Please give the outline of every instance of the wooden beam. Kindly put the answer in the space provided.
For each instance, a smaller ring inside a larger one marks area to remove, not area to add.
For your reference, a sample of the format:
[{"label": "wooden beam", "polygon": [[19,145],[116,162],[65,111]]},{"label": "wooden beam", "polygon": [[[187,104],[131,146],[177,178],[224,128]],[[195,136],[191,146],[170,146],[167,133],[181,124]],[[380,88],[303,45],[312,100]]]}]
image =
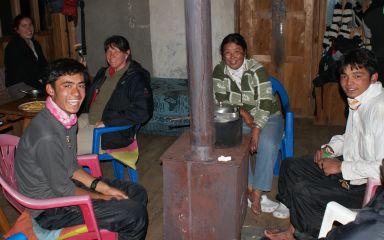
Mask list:
[{"label": "wooden beam", "polygon": [[[314,0],[304,0],[304,7],[306,18],[305,24],[304,41],[304,46],[312,46],[313,42],[313,26],[314,18],[313,20],[314,8]],[[311,97],[312,87],[311,68],[311,64],[309,64],[308,67],[304,68],[303,79],[305,84],[307,84],[302,87],[307,90],[306,94],[308,103],[303,107],[304,113],[308,114],[312,112],[311,107],[312,95]],[[304,50],[304,56],[303,54],[304,59],[303,64],[312,62],[314,50],[313,47],[305,47]]]},{"label": "wooden beam", "polygon": [[31,12],[30,15],[34,21],[34,24],[35,32],[39,32],[41,29],[40,18],[39,9],[39,5],[38,0],[30,0],[30,8]]},{"label": "wooden beam", "polygon": [[53,29],[52,34],[53,32],[53,37],[54,59],[65,57],[67,52],[66,50],[67,48],[67,39],[65,31],[65,17],[63,14],[59,13],[53,13],[52,16],[52,21]]},{"label": "wooden beam", "polygon": [[74,45],[76,40],[76,30],[73,21],[67,23],[65,16],[61,13],[52,13],[52,21],[53,31],[52,29],[53,37],[54,59],[60,58],[64,57],[75,58],[76,56],[74,49]]},{"label": "wooden beam", "polygon": [[21,13],[20,2],[20,0],[10,0],[11,7],[11,11],[12,15],[13,18]]}]

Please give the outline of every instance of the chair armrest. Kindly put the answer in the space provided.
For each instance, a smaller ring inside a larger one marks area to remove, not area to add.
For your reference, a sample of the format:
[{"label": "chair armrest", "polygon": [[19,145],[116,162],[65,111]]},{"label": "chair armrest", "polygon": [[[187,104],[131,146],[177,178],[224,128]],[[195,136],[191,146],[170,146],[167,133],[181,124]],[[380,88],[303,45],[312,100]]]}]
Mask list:
[{"label": "chair armrest", "polygon": [[84,167],[84,166],[89,168],[91,175],[95,177],[101,177],[102,175],[102,173],[99,160],[98,157],[98,155],[94,154],[88,154],[86,155],[79,155],[77,156],[77,160],[79,165]]},{"label": "chair armrest", "polygon": [[93,154],[97,154],[99,153],[100,145],[100,141],[102,134],[107,133],[116,132],[126,130],[131,128],[134,127],[138,128],[139,125],[128,125],[124,126],[120,126],[108,127],[98,128],[94,128],[93,135],[92,152]]},{"label": "chair armrest", "polygon": [[318,238],[322,238],[326,237],[327,233],[332,229],[333,223],[334,222],[336,221],[344,225],[350,222],[355,220],[357,213],[357,212],[351,210],[334,201],[332,201],[327,204],[326,208],[322,222]]},{"label": "chair armrest", "polygon": [[13,188],[6,182],[0,177],[0,183],[4,190],[12,196],[14,200],[15,200],[22,205],[27,208],[38,210],[43,210],[53,208],[71,206],[79,206],[81,209],[85,223],[89,232],[95,232],[96,235],[99,235],[99,230],[97,225],[95,216],[93,211],[93,207],[91,199],[89,195],[75,196],[71,196],[55,198],[47,199],[34,199],[23,195],[17,191]]}]

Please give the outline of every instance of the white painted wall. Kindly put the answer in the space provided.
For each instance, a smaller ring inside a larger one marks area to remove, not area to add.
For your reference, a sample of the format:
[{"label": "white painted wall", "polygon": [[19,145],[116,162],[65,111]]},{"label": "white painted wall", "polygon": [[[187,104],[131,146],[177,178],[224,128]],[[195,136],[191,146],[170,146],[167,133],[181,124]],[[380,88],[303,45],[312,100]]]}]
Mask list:
[{"label": "white painted wall", "polygon": [[[150,29],[152,53],[153,72],[152,76],[158,77],[175,78],[187,78],[186,34],[185,33],[184,0],[149,0],[150,16]],[[213,65],[217,64],[221,58],[219,51],[219,47],[222,40],[227,34],[234,32],[235,14],[235,0],[211,0],[212,48]]]},{"label": "white painted wall", "polygon": [[[85,1],[85,16],[86,30],[87,52],[88,52],[87,59],[88,67],[92,75],[95,75],[99,68],[107,65],[105,58],[103,46],[104,40],[112,35],[121,35],[127,38],[130,44],[133,59],[141,63],[143,67],[152,73],[152,57],[150,37],[149,6],[148,0],[92,0],[90,1]],[[77,38],[80,39],[80,20],[77,29]]]},{"label": "white painted wall", "polygon": [[[145,68],[151,72],[151,76],[155,77],[174,78],[187,78],[186,34],[185,33],[184,0],[94,0],[85,2],[86,32],[87,48],[88,52],[87,59],[89,70],[93,76],[99,68],[106,65],[103,47],[104,40],[111,35],[118,34],[125,36],[130,43],[134,59],[140,62]],[[235,12],[235,0],[211,0],[212,30],[212,39],[213,65],[216,65],[220,60],[219,47],[222,40],[227,34],[234,32]],[[77,25],[77,38],[80,39],[80,24]]]}]

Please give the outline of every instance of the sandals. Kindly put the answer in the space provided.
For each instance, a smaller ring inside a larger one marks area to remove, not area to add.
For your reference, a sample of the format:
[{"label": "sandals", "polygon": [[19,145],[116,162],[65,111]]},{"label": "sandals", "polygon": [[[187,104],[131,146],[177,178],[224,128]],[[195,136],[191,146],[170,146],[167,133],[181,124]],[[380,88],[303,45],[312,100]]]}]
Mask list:
[{"label": "sandals", "polygon": [[267,213],[271,213],[275,211],[278,208],[279,204],[278,202],[275,202],[269,199],[266,195],[263,195],[262,194],[260,203],[261,207],[261,211]]},{"label": "sandals", "polygon": [[252,212],[257,215],[261,214],[261,212],[268,213],[272,213],[274,217],[281,219],[285,219],[289,218],[290,215],[289,210],[283,203],[279,203],[271,200],[265,195],[260,196],[260,209],[257,209],[254,205],[254,204],[250,198],[246,199],[248,200],[248,207],[251,208]]},{"label": "sandals", "polygon": [[289,218],[290,214],[289,213],[289,209],[282,203],[280,203],[276,210],[272,213],[274,217],[281,219],[285,219]]},{"label": "sandals", "polygon": [[260,201],[260,208],[261,212],[256,211],[256,209],[254,209],[253,203],[249,198],[248,201],[248,207],[251,208],[252,212],[253,212],[257,215],[258,215],[262,212],[267,213],[271,213],[275,211],[278,207],[279,205],[280,204],[269,199],[266,195],[262,195]]}]

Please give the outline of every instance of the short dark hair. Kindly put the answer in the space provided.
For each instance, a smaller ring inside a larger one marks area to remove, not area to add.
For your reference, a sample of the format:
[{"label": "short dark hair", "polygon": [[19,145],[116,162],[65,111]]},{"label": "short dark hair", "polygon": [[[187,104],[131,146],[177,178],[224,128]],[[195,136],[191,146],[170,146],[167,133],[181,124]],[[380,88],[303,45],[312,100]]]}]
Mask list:
[{"label": "short dark hair", "polygon": [[47,66],[47,73],[44,79],[44,83],[46,84],[50,84],[54,87],[54,83],[59,77],[67,75],[83,74],[84,78],[84,81],[87,82],[88,78],[88,73],[86,67],[82,64],[76,60],[68,58],[64,58],[56,60]]},{"label": "short dark hair", "polygon": [[224,46],[228,43],[234,43],[242,47],[246,56],[247,48],[247,44],[243,36],[238,33],[230,33],[232,34],[228,34],[223,40],[220,47],[220,52],[223,57]]},{"label": "short dark hair", "polygon": [[362,48],[357,48],[348,51],[342,56],[338,64],[338,73],[342,75],[345,71],[346,67],[350,66],[355,69],[366,68],[370,75],[371,76],[378,71],[378,61],[374,54],[370,51],[366,49]]},{"label": "short dark hair", "polygon": [[[131,49],[128,41],[125,37],[118,35],[113,35],[105,40],[104,43],[104,49],[105,53],[107,51],[109,47],[115,47],[119,49],[120,51],[125,52]],[[131,60],[131,53],[128,58],[127,60]]]},{"label": "short dark hair", "polygon": [[28,15],[24,14],[20,14],[16,16],[13,20],[13,28],[16,29],[20,26],[21,21],[26,18],[30,19],[33,25],[34,23],[34,22],[32,18]]}]

